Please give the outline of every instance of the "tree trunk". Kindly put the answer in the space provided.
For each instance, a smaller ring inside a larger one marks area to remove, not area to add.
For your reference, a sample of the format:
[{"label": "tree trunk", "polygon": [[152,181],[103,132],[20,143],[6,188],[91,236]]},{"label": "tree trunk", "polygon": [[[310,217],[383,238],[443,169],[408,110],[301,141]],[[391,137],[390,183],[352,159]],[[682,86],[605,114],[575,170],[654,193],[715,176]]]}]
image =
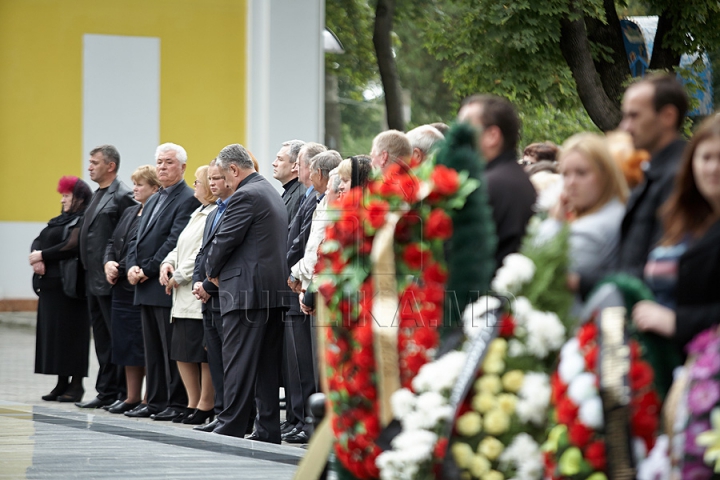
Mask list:
[{"label": "tree trunk", "polygon": [[602,85],[609,98],[617,108],[620,108],[622,98],[624,91],[623,82],[627,80],[631,73],[627,56],[625,49],[620,21],[613,0],[604,0],[605,18],[606,23],[594,18],[585,18],[588,34],[588,39],[592,42],[610,49],[610,51],[594,59],[595,66],[599,74]]},{"label": "tree trunk", "polygon": [[377,58],[378,66],[384,91],[387,114],[387,121],[389,129],[404,130],[402,99],[399,77],[393,53],[391,36],[395,6],[395,0],[377,0],[373,37],[373,42]]},{"label": "tree trunk", "polygon": [[655,36],[652,57],[650,62],[649,69],[654,70],[665,70],[672,71],[673,67],[678,66],[680,62],[681,55],[674,52],[669,48],[663,47],[663,42],[666,34],[671,30],[673,17],[669,12],[665,11],[659,17],[658,24]]},{"label": "tree trunk", "polygon": [[603,131],[615,130],[621,119],[621,112],[616,103],[612,101],[603,88],[602,82],[593,60],[584,19],[581,15],[578,20],[571,21],[565,17],[561,21],[561,37],[560,46],[562,54],[571,70],[576,83],[580,99],[593,122]]}]

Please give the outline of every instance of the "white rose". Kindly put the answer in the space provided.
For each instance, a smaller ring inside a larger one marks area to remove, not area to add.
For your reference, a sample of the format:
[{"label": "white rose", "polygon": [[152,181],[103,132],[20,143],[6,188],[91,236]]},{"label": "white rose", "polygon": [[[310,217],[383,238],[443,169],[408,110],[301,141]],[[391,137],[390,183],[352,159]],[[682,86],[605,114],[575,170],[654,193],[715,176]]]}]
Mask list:
[{"label": "white rose", "polygon": [[561,381],[567,385],[578,375],[585,370],[585,359],[579,354],[575,355],[571,355],[561,358],[558,367],[558,373]]},{"label": "white rose", "polygon": [[415,395],[409,390],[405,388],[402,388],[391,395],[391,404],[392,410],[396,419],[401,420],[415,409],[416,401]]},{"label": "white rose", "polygon": [[588,427],[595,430],[602,428],[604,424],[602,403],[599,395],[586,400],[580,405],[579,412],[579,418],[582,423]]},{"label": "white rose", "polygon": [[568,397],[577,405],[581,405],[585,400],[598,395],[596,384],[597,377],[593,373],[587,372],[583,372],[576,376],[571,382],[568,387]]}]

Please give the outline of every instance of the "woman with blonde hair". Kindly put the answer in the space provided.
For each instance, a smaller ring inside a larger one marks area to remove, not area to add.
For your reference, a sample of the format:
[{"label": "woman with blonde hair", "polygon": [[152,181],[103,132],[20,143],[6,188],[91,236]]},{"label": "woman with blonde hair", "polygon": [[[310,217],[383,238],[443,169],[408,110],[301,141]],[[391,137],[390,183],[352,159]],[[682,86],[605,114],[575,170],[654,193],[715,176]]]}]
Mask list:
[{"label": "woman with blonde hair", "polygon": [[172,421],[176,423],[199,425],[212,420],[214,416],[214,393],[206,351],[203,344],[204,330],[201,303],[192,293],[192,279],[196,256],[200,248],[208,215],[217,207],[216,198],[210,190],[208,174],[208,165],[197,168],[195,175],[195,197],[201,202],[201,206],[192,214],[186,227],[179,235],[176,248],[168,254],[161,265],[159,282],[166,287],[166,294],[173,294],[173,304],[171,314],[171,320],[174,324],[169,357],[176,362],[188,396],[188,405],[185,412]]},{"label": "woman with blonde hair", "polygon": [[628,189],[624,176],[611,155],[602,136],[590,133],[581,133],[571,137],[563,144],[559,158],[559,171],[563,179],[563,189],[558,203],[551,209],[549,218],[542,223],[540,229],[540,238],[547,238],[556,234],[567,223],[570,227],[570,267],[567,282],[569,288],[576,293],[578,308],[582,300],[603,277],[615,269],[619,245],[620,229],[628,196]]}]

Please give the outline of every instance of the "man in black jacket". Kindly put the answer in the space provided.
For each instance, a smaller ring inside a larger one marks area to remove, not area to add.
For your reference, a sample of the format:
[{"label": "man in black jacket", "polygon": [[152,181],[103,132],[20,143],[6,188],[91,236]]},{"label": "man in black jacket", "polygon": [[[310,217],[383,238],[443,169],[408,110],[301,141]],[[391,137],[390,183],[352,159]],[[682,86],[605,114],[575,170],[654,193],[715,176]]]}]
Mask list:
[{"label": "man in black jacket", "polygon": [[634,189],[628,201],[626,214],[623,220],[621,230],[619,269],[641,279],[649,252],[663,236],[663,228],[659,210],[673,189],[676,174],[685,144],[679,135],[688,107],[688,97],[682,85],[670,74],[652,76],[631,85],[626,91],[622,102],[623,118],[620,127],[631,135],[635,148],[647,150],[652,156],[643,182]]},{"label": "man in black jacket", "polygon": [[536,192],[527,175],[517,161],[516,151],[520,133],[520,121],[514,108],[510,102],[503,98],[492,95],[473,95],[463,100],[458,116],[458,121],[470,123],[479,130],[478,148],[487,162],[485,174],[489,201],[492,208],[498,243],[495,257],[497,269],[506,255],[519,251],[536,199]]},{"label": "man in black jacket", "polygon": [[176,362],[169,358],[173,326],[170,322],[172,300],[159,281],[160,265],[169,252],[175,248],[179,236],[187,224],[192,213],[201,203],[194,197],[193,189],[187,186],[183,180],[187,158],[184,147],[167,142],[156,149],[156,169],[162,188],[146,202],[136,236],[128,246],[128,281],[136,286],[134,303],[141,306],[141,316],[146,357],[147,406],[142,405],[124,415],[132,417],[149,417],[159,421],[169,421],[180,415],[187,405],[187,396],[178,371]]},{"label": "man in black jacket", "polygon": [[88,170],[91,178],[98,186],[85,214],[79,236],[81,260],[86,271],[86,290],[96,352],[99,364],[99,369],[96,383],[97,397],[84,403],[78,402],[77,406],[83,408],[97,408],[111,405],[124,399],[125,384],[124,377],[124,369],[112,363],[111,325],[111,286],[106,280],[103,261],[106,245],[125,209],[136,204],[131,191],[117,176],[120,163],[120,155],[113,145],[103,145],[91,150]]},{"label": "man in black jacket", "polygon": [[282,197],[288,212],[288,223],[292,220],[297,212],[305,192],[306,188],[298,179],[298,166],[297,161],[299,152],[305,143],[299,140],[291,140],[283,143],[281,148],[278,152],[275,160],[272,164],[273,168],[273,178],[281,182],[283,189]]}]

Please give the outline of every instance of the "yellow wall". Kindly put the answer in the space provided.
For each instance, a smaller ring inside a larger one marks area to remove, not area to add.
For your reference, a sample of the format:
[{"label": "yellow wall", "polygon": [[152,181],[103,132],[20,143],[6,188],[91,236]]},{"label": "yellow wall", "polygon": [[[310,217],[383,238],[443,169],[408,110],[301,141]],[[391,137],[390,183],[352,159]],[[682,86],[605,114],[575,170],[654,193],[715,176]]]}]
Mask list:
[{"label": "yellow wall", "polygon": [[0,0],[0,201],[0,221],[46,221],[59,213],[59,195],[55,190],[59,177],[70,174],[82,177],[83,159],[87,152],[82,152],[82,82],[83,34],[100,34],[159,37],[161,46],[160,142],[171,141],[185,146],[189,156],[186,178],[191,179],[196,168],[214,158],[222,147],[230,143],[245,143],[246,81],[246,0]]}]

